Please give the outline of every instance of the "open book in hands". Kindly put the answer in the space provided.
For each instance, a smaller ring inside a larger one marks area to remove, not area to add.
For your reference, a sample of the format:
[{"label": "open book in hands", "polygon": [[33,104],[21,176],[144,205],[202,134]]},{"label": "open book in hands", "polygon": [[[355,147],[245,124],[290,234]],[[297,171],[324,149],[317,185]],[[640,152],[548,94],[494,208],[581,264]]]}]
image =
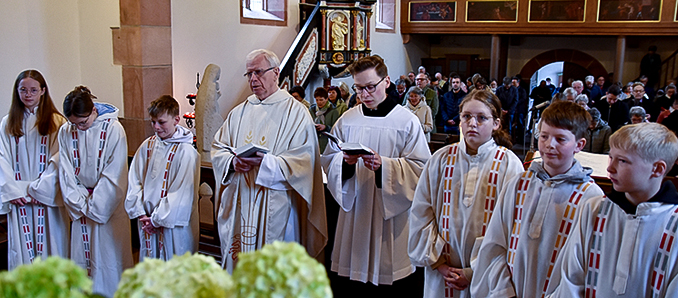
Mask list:
[{"label": "open book in hands", "polygon": [[374,155],[374,152],[369,148],[359,143],[346,143],[341,140],[336,136],[329,132],[323,131],[322,133],[328,136],[328,138],[333,142],[345,153],[349,155]]}]

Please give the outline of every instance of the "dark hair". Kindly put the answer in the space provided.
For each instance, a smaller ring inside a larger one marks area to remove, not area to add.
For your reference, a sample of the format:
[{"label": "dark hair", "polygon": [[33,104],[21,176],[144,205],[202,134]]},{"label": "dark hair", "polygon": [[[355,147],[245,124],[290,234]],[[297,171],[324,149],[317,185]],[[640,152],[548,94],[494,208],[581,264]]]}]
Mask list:
[{"label": "dark hair", "polygon": [[296,85],[298,86],[293,86],[289,91],[290,94],[295,93],[297,93],[300,97],[305,98],[306,94],[305,95],[305,90],[303,87]]},{"label": "dark hair", "polygon": [[328,88],[327,86],[327,91],[329,94],[329,91],[335,91],[337,95],[337,98],[340,98],[341,92],[339,88],[340,87],[334,86],[329,86]]},{"label": "dark hair", "polygon": [[314,98],[317,97],[321,97],[327,99],[329,96],[328,91],[325,89],[321,87],[319,87],[315,89],[314,94]]},{"label": "dark hair", "polygon": [[179,115],[179,105],[177,101],[173,97],[169,95],[163,95],[151,102],[150,106],[148,108],[148,112],[151,117],[157,117],[162,116],[163,113],[173,117]]},{"label": "dark hair", "polygon": [[352,76],[356,74],[373,68],[376,72],[379,77],[383,78],[388,75],[388,70],[386,65],[381,57],[377,55],[367,56],[359,59],[352,63],[348,68]]},{"label": "dark hair", "polygon": [[20,97],[18,89],[21,81],[26,78],[30,78],[36,80],[40,85],[41,91],[44,90],[44,94],[42,95],[38,104],[36,113],[37,119],[35,125],[38,129],[39,134],[45,136],[57,131],[59,122],[55,119],[55,115],[62,116],[54,105],[49,93],[49,89],[45,80],[41,73],[36,70],[31,69],[21,72],[17,77],[14,84],[13,94],[8,116],[6,131],[10,136],[20,137],[24,135],[23,128],[24,113],[26,108]]},{"label": "dark hair", "polygon": [[94,107],[93,100],[96,98],[87,87],[81,85],[76,87],[70,92],[66,96],[63,103],[63,110],[66,117],[76,116],[77,117],[88,117],[92,112]]},{"label": "dark hair", "polygon": [[582,107],[570,101],[558,101],[553,103],[547,108],[544,111],[542,117],[542,123],[545,123],[555,128],[566,129],[573,133],[576,138],[579,139],[586,137],[587,130],[592,118],[590,113],[588,112]]},{"label": "dark hair", "polygon": [[510,85],[512,82],[512,78],[508,76],[505,76],[503,79],[503,84],[506,85]]},{"label": "dark hair", "polygon": [[512,148],[512,144],[510,135],[506,131],[501,128],[501,112],[502,110],[501,103],[497,96],[489,90],[474,89],[468,94],[463,99],[459,106],[459,112],[463,111],[463,107],[468,101],[476,100],[481,102],[490,109],[492,116],[500,121],[500,125],[498,129],[492,131],[492,137],[498,145],[508,148]]},{"label": "dark hair", "polygon": [[621,90],[619,86],[615,84],[612,84],[608,89],[607,93],[617,96],[619,96],[621,94]]},{"label": "dark hair", "polygon": [[449,79],[453,79],[457,78],[460,79],[461,82],[461,77],[456,73],[451,73],[449,77],[451,78]]}]

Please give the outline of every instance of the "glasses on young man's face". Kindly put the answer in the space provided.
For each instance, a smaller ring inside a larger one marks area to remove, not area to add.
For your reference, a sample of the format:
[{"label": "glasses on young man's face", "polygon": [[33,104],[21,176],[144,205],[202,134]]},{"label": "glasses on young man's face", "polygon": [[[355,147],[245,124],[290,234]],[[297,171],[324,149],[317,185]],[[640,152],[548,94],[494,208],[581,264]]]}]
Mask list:
[{"label": "glasses on young man's face", "polygon": [[276,68],[277,67],[271,67],[267,69],[260,69],[248,72],[243,75],[243,76],[249,78],[247,79],[251,79],[253,74],[254,74],[259,78],[269,71]]},{"label": "glasses on young man's face", "polygon": [[354,84],[352,85],[352,89],[357,93],[361,93],[364,91],[366,91],[371,94],[372,93],[376,91],[376,87],[387,77],[383,77],[382,79],[375,84],[373,85],[362,86],[358,86]]},{"label": "glasses on young man's face", "polygon": [[494,118],[495,117],[479,114],[481,115],[474,115],[469,113],[465,113],[460,115],[461,120],[465,123],[470,123],[471,119],[475,119],[477,124],[481,125],[488,122]]},{"label": "glasses on young man's face", "polygon": [[91,114],[85,117],[80,117],[83,118],[76,122],[70,122],[74,125],[79,129],[84,130],[82,129],[88,128],[89,121],[93,113],[89,113]]},{"label": "glasses on young man's face", "polygon": [[29,95],[27,94],[33,95],[37,95],[40,91],[40,89],[38,88],[31,88],[29,89],[25,87],[22,87],[18,89],[18,92],[22,94]]}]

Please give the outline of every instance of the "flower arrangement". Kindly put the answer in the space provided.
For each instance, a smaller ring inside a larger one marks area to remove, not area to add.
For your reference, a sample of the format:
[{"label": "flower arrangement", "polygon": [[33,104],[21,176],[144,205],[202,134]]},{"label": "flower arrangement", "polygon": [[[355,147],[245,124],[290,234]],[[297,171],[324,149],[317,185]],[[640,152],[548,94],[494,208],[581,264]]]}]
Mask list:
[{"label": "flower arrangement", "polygon": [[248,253],[242,253],[238,255],[238,263],[233,273],[233,278],[236,285],[236,293],[238,298],[271,297],[281,298],[286,297],[320,298],[332,297],[332,294],[325,268],[319,263],[308,255],[303,247],[296,243],[290,243],[277,241],[271,244],[265,245],[262,249]]},{"label": "flower arrangement", "polygon": [[233,283],[230,276],[211,258],[203,255],[186,253],[182,256],[176,256],[167,262],[156,259],[146,259],[138,264],[133,268],[124,271],[117,291],[113,297],[118,298],[128,297],[133,298],[140,297],[156,298],[191,297],[199,298],[226,297],[233,297]]},{"label": "flower arrangement", "polygon": [[89,279],[85,270],[70,260],[52,256],[46,259],[36,258],[33,264],[22,265],[11,271],[5,271],[0,274],[0,297],[24,297],[47,298],[77,298],[96,297],[91,294],[92,286],[92,281]]}]

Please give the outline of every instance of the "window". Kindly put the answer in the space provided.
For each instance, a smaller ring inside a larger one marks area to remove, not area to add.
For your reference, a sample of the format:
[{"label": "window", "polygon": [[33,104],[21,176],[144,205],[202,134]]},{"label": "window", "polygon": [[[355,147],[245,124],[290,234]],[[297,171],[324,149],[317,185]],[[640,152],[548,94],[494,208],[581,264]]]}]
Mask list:
[{"label": "window", "polygon": [[396,0],[378,0],[376,7],[376,17],[377,15],[376,24],[376,31],[381,32],[395,33],[395,26],[396,4]]},{"label": "window", "polygon": [[277,26],[287,26],[287,0],[240,0],[241,11],[240,22],[246,24],[270,25]]}]

